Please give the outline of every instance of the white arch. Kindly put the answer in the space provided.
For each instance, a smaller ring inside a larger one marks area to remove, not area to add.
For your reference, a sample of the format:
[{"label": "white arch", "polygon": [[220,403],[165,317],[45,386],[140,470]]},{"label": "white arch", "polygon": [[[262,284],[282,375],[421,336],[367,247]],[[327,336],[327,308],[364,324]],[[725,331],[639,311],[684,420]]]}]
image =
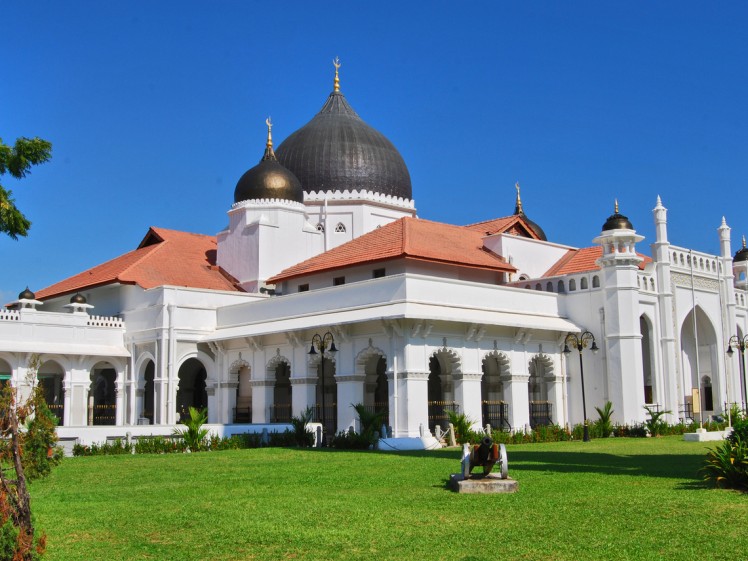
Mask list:
[{"label": "white arch", "polygon": [[[440,361],[440,365],[449,367],[447,372],[442,372],[442,374],[449,374],[453,375],[457,374],[461,374],[461,360],[457,352],[450,348],[442,347],[434,350],[429,356],[429,360],[433,357]],[[442,361],[442,357],[446,357],[446,362]]]},{"label": "white arch", "polygon": [[147,362],[150,361],[154,363],[154,370],[156,365],[156,361],[154,357],[150,351],[144,351],[138,358],[135,364],[134,368],[137,375],[137,382],[139,387],[143,386],[145,382],[145,371],[147,367]]},{"label": "white arch", "polygon": [[281,364],[287,364],[290,369],[291,364],[290,360],[286,357],[278,353],[269,360],[266,366],[266,380],[275,380],[276,372],[277,367]]},{"label": "white arch", "polygon": [[481,361],[481,364],[485,364],[487,360],[491,359],[495,359],[497,363],[499,371],[499,376],[505,376],[510,374],[510,370],[511,364],[509,357],[504,353],[495,349],[484,354]]},{"label": "white arch", "polygon": [[365,348],[358,353],[355,360],[355,369],[357,375],[366,375],[366,367],[369,360],[373,357],[377,356],[387,360],[387,356],[385,352],[378,348],[373,346],[370,342],[368,347]]}]

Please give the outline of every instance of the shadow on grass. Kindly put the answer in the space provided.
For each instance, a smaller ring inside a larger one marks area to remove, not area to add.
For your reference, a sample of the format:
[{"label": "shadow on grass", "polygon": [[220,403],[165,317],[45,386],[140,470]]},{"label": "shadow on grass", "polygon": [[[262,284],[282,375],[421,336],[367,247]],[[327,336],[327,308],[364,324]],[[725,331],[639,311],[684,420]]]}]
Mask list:
[{"label": "shadow on grass", "polygon": [[562,473],[602,473],[610,475],[627,475],[698,480],[698,471],[703,465],[703,457],[685,454],[641,455],[618,455],[601,453],[542,451],[515,451],[509,455],[509,468],[524,471],[552,471]]}]

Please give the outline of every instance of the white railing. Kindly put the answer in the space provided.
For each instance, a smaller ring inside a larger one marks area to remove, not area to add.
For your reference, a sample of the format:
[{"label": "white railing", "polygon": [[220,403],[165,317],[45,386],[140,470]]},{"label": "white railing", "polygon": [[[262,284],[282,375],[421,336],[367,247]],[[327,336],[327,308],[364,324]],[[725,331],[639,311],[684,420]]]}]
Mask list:
[{"label": "white railing", "polygon": [[0,310],[0,321],[19,321],[20,317],[19,311],[15,310]]},{"label": "white railing", "polygon": [[88,326],[103,327],[124,328],[124,319],[116,317],[96,316],[90,316],[87,322]]}]

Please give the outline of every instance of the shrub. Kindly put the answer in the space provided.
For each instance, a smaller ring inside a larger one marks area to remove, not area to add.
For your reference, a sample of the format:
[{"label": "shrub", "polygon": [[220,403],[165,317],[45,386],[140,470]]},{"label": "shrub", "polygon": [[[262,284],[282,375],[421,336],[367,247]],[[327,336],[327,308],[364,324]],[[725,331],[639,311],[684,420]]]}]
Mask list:
[{"label": "shrub", "polygon": [[728,440],[733,444],[737,444],[740,440],[744,443],[748,443],[748,419],[741,419],[738,421],[733,423],[733,427],[732,433],[728,436]]},{"label": "shrub", "polygon": [[371,448],[373,444],[371,437],[366,435],[357,433],[351,429],[348,431],[341,431],[334,436],[331,442],[331,447],[341,449],[367,450]]},{"label": "shrub", "polygon": [[187,447],[185,442],[181,439],[166,438],[162,436],[151,436],[138,439],[135,444],[135,452],[138,454],[161,454],[179,452],[184,452]]}]

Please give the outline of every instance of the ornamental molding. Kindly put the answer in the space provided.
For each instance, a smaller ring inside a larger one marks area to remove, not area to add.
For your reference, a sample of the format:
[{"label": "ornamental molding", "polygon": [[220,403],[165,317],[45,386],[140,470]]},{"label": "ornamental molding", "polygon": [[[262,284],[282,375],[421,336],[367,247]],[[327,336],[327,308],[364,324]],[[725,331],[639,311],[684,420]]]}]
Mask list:
[{"label": "ornamental molding", "polygon": [[304,192],[304,200],[305,204],[313,203],[321,203],[335,201],[355,202],[362,201],[370,201],[408,209],[414,209],[414,200],[377,193],[366,190],[345,190],[343,191],[318,191]]},{"label": "ornamental molding", "polygon": [[305,377],[295,378],[291,377],[290,380],[290,385],[316,385],[318,378],[316,377]]},{"label": "ornamental molding", "polygon": [[359,382],[364,383],[366,376],[364,375],[335,375],[334,377],[337,383],[346,382]]},{"label": "ornamental molding", "polygon": [[296,210],[303,211],[305,210],[304,204],[294,201],[283,199],[271,198],[273,199],[249,199],[232,204],[231,210],[236,210],[251,207],[253,208],[258,207],[268,208],[266,207],[283,207]]},{"label": "ornamental molding", "polygon": [[[693,279],[693,284],[694,288],[717,292],[719,291],[719,281],[714,279],[710,279],[694,274]],[[671,280],[675,286],[691,288],[691,275],[682,273],[672,272],[671,275]]]}]

